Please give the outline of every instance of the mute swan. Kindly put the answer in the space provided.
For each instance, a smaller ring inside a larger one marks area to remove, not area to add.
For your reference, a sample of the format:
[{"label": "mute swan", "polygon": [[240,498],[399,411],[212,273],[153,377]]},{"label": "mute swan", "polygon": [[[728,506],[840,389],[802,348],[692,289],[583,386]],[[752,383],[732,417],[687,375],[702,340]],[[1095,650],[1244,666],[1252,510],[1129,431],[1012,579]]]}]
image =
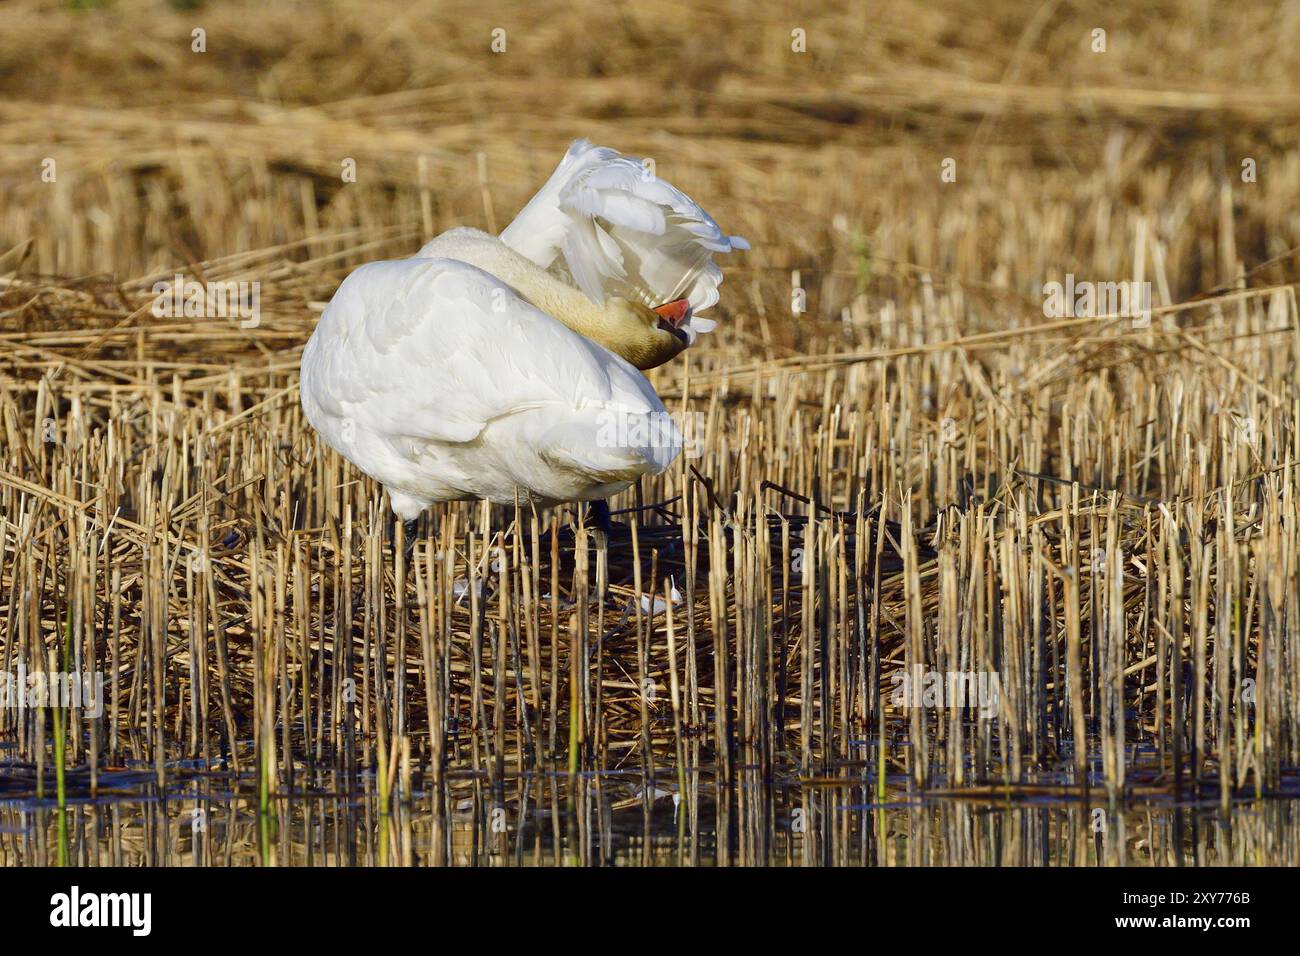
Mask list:
[{"label": "mute swan", "polygon": [[703,209],[638,161],[581,140],[574,142],[550,178],[498,238],[471,228],[455,228],[430,241],[411,259],[367,263],[348,275],[324,311],[301,359],[300,393],[305,415],[327,444],[387,488],[393,512],[408,522],[434,502],[483,498],[502,504],[601,501],[645,475],[664,472],[680,449],[681,437],[642,371],[667,362],[715,324],[696,315],[716,302],[722,275],[711,254],[749,248],[741,237],[725,235]]}]

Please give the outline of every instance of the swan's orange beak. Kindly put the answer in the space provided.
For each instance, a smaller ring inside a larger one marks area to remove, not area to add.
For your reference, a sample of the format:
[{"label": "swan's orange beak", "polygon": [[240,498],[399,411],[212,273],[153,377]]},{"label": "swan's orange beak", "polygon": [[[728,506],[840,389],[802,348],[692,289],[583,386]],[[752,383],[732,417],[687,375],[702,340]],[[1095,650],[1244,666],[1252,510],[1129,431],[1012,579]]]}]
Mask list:
[{"label": "swan's orange beak", "polygon": [[666,303],[654,308],[655,312],[673,328],[677,328],[692,315],[688,299],[683,298]]}]

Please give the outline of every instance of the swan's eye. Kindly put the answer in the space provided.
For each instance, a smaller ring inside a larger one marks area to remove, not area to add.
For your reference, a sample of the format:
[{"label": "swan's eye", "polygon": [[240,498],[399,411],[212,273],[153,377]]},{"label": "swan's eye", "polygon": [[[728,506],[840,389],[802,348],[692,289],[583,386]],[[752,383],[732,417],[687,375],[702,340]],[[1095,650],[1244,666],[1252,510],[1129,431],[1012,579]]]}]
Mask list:
[{"label": "swan's eye", "polygon": [[690,339],[688,334],[684,328],[672,325],[666,318],[660,318],[658,322],[658,328],[662,330],[670,333],[685,345],[690,345]]}]

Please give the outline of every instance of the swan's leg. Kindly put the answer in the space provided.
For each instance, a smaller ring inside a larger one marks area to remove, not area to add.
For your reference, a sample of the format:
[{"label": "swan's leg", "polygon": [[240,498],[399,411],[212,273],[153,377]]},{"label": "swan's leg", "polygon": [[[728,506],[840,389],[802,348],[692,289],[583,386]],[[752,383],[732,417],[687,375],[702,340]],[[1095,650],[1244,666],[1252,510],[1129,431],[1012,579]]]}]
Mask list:
[{"label": "swan's leg", "polygon": [[612,526],[611,517],[611,511],[607,500],[589,501],[588,516],[594,523],[597,529],[608,537]]},{"label": "swan's leg", "polygon": [[[403,520],[402,525],[401,545],[406,564],[409,568],[411,554],[419,533],[419,516],[411,519]],[[392,546],[394,561],[396,561],[399,538],[397,532],[397,516],[390,508],[387,513],[385,528],[385,536]]]},{"label": "swan's leg", "polygon": [[403,525],[404,537],[404,554],[405,564],[409,568],[414,547],[420,536],[420,523],[423,513],[420,517],[404,521]]},{"label": "swan's leg", "polygon": [[[417,523],[418,518],[403,522],[403,535],[405,539],[403,552],[405,560],[405,567],[410,568],[410,558],[416,538]],[[384,525],[384,537],[391,543],[393,550],[394,566],[396,563],[398,542],[397,541],[396,516],[392,509],[387,509]],[[352,623],[363,604],[366,592],[364,587],[357,591],[351,602],[348,624],[350,632]]]}]

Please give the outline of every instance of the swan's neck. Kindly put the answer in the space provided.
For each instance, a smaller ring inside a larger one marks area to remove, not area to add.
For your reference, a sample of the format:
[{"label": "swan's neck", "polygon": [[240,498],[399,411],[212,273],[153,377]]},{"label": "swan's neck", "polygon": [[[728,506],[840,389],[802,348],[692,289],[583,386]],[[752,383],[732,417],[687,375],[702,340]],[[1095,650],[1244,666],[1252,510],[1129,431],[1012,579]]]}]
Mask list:
[{"label": "swan's neck", "polygon": [[577,333],[631,361],[619,329],[610,321],[603,306],[595,304],[583,293],[509,247],[496,238],[474,230],[463,229],[444,234],[445,246],[434,253],[466,262],[492,274],[514,289],[522,298]]},{"label": "swan's neck", "polygon": [[492,272],[531,304],[579,334],[617,352],[616,343],[611,341],[603,306],[595,304],[583,293],[521,256],[512,255],[504,259]]},{"label": "swan's neck", "polygon": [[473,229],[461,228],[448,231],[424,247],[419,254],[430,257],[443,256],[473,265],[495,276],[508,285],[522,298],[576,333],[605,348],[641,369],[653,368],[675,355],[682,348],[671,334],[658,332],[653,321],[654,316],[642,307],[644,314],[637,315],[625,300],[613,299],[603,304],[595,304],[580,290],[568,284],[494,237]]}]

